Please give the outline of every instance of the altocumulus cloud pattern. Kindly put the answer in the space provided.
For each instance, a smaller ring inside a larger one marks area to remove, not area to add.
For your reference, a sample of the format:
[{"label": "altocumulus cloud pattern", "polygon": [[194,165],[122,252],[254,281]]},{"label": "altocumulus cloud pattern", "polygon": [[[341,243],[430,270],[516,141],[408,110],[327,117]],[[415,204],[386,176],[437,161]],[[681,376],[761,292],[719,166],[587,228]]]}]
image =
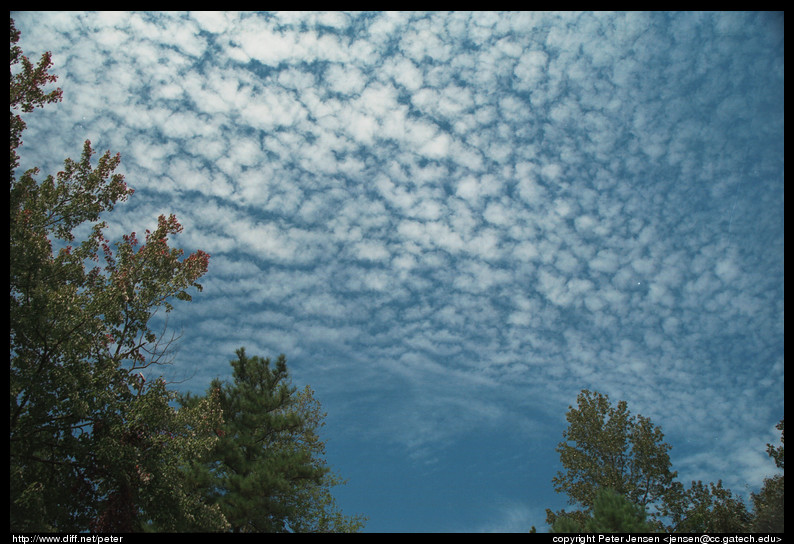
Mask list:
[{"label": "altocumulus cloud pattern", "polygon": [[351,481],[341,498],[346,510],[366,512],[373,530],[524,530],[543,523],[543,508],[564,506],[550,487],[566,410],[583,387],[607,393],[663,426],[681,479],[722,480],[740,494],[757,487],[772,470],[763,446],[778,439],[773,426],[783,415],[783,14],[309,13],[13,13],[30,58],[51,49],[64,101],[30,116],[22,157],[52,173],[66,156],[77,158],[86,137],[96,149],[122,152],[122,169],[137,194],[113,214],[114,236],[152,226],[160,213],[174,212],[186,228],[176,244],[212,254],[204,292],[176,309],[172,323],[184,330],[175,365],[195,377],[183,386],[201,391],[213,376],[228,374],[228,361],[240,345],[255,355],[287,354],[297,383],[312,383],[329,414],[329,462]]}]

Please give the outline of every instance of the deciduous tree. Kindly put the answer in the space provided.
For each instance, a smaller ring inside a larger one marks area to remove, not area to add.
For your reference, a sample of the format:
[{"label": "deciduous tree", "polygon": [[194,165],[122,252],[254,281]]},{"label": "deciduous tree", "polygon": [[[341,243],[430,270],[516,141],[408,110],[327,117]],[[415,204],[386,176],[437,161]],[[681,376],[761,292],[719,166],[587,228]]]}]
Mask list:
[{"label": "deciduous tree", "polygon": [[[755,518],[753,524],[753,530],[760,532],[771,532],[784,533],[784,474],[777,474],[765,479],[762,488],[759,493],[753,493],[751,497],[754,507]],[[781,433],[780,440],[782,445],[778,446],[767,444],[767,452],[774,461],[777,468],[784,470],[784,419],[775,426]]]},{"label": "deciduous tree", "polygon": [[564,441],[557,446],[563,468],[553,479],[556,491],[567,493],[571,504],[579,505],[581,510],[571,512],[547,510],[547,524],[563,531],[585,527],[592,518],[596,499],[602,489],[611,489],[630,503],[648,512],[651,528],[668,532],[746,532],[751,527],[752,517],[742,500],[723,487],[721,482],[705,484],[693,481],[687,489],[675,479],[678,473],[672,471],[668,452],[672,447],[663,441],[664,435],[647,417],[631,415],[624,400],[613,407],[607,395],[583,390],[579,395],[577,408],[570,407],[566,417],[570,425],[563,433]]},{"label": "deciduous tree", "polygon": [[[213,410],[176,412],[167,405],[171,398],[160,380],[141,381],[140,372],[163,359],[159,333],[152,328],[152,317],[161,307],[170,312],[172,298],[190,300],[189,289],[202,287],[196,282],[207,270],[209,256],[201,250],[183,259],[183,251],[169,247],[169,237],[182,231],[176,218],[161,216],[154,231],[147,231],[142,245],[134,232],[113,245],[103,236],[107,224],[99,219],[134,193],[116,172],[121,156],[105,153],[93,165],[91,144],[86,140],[80,161],[66,160],[62,171],[38,181],[36,167],[16,176],[25,123],[20,115],[61,99],[61,91],[44,89],[57,78],[49,74],[50,54],[44,54],[35,68],[18,47],[19,33],[11,20],[10,147],[10,468],[11,528],[16,531],[83,531],[91,529],[136,530],[155,522],[169,527],[163,508],[185,507],[171,515],[176,520],[198,515],[201,527],[225,528],[223,516],[168,488],[181,473],[174,469],[180,458],[212,446],[208,422],[200,420]],[[83,241],[75,241],[75,230],[81,226],[91,231]],[[166,507],[151,498],[173,500]]]},{"label": "deciduous tree", "polygon": [[742,500],[734,496],[730,490],[723,487],[720,479],[716,484],[712,483],[705,484],[700,481],[692,481],[688,489],[684,489],[682,484],[675,482],[673,490],[667,497],[664,513],[669,521],[668,532],[685,533],[724,532],[747,532],[750,526],[751,516]]},{"label": "deciduous tree", "polygon": [[[670,490],[676,474],[672,469],[668,453],[670,446],[663,441],[663,433],[647,417],[630,415],[625,401],[620,401],[616,407],[612,406],[607,395],[584,390],[578,395],[578,408],[569,407],[566,417],[570,425],[563,433],[564,441],[557,446],[563,468],[552,480],[556,491],[566,493],[570,503],[580,505],[587,515],[592,510],[596,495],[601,488],[608,488],[627,498],[630,502],[641,507],[660,504]],[[547,509],[547,523],[552,526],[558,515]]]}]

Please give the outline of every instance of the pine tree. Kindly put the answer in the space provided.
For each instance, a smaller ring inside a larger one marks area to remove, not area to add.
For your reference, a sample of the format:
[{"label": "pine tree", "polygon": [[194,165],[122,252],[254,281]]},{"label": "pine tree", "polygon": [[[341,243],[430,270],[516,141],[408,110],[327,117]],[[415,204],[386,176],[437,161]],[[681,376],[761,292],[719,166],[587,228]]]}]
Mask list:
[{"label": "pine tree", "polygon": [[594,502],[593,517],[585,526],[585,532],[592,533],[622,533],[649,532],[653,529],[650,524],[646,522],[646,514],[643,508],[630,502],[627,498],[611,490],[606,489],[601,491]]},{"label": "pine tree", "polygon": [[571,516],[560,516],[552,526],[552,532],[557,533],[641,533],[650,532],[654,529],[651,524],[646,521],[646,514],[643,508],[634,504],[624,496],[610,489],[605,488],[597,491],[593,505],[592,515],[583,519]]},{"label": "pine tree", "polygon": [[[309,387],[299,392],[292,385],[283,354],[274,362],[267,358],[249,357],[242,348],[237,351],[237,359],[232,361],[234,383],[224,383],[216,379],[211,383],[210,392],[218,396],[225,421],[216,431],[220,439],[210,455],[186,468],[196,486],[200,487],[208,502],[218,504],[229,522],[233,532],[356,531],[364,524],[361,518],[345,518],[337,509],[328,489],[341,482],[324,464],[324,445],[316,433],[324,416]],[[183,406],[191,406],[198,398],[186,394],[181,401]]]}]

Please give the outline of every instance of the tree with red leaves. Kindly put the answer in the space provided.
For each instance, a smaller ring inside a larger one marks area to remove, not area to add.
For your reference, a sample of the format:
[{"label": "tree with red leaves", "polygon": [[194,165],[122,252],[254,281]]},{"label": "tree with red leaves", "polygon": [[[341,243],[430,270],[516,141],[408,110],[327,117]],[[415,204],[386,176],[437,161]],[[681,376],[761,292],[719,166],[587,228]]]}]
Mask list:
[{"label": "tree with red leaves", "polygon": [[[20,115],[61,99],[61,89],[47,90],[57,77],[50,75],[51,57],[47,52],[34,67],[17,45],[20,35],[11,19],[10,148],[10,466],[11,527],[13,531],[139,530],[154,527],[166,530],[218,530],[228,526],[219,510],[200,504],[179,482],[179,463],[212,447],[221,418],[218,406],[210,399],[196,411],[177,411],[168,404],[175,398],[161,379],[142,383],[137,372],[161,361],[165,351],[151,320],[160,307],[172,311],[171,299],[190,300],[189,288],[202,289],[197,280],[207,272],[209,255],[200,250],[184,258],[183,250],[169,247],[169,239],[183,230],[175,216],[162,216],[140,244],[134,232],[113,245],[104,235],[107,224],[99,218],[134,193],[116,171],[121,159],[107,151],[94,163],[91,142],[85,141],[80,161],[66,160],[62,171],[37,181],[38,167],[16,174],[25,123]],[[91,226],[87,239],[75,241],[76,227]]]}]

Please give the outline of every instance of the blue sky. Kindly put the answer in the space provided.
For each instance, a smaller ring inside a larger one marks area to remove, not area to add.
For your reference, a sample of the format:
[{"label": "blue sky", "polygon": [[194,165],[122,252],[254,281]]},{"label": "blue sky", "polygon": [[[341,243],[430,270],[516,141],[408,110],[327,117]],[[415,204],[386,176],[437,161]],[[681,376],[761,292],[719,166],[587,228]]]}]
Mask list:
[{"label": "blue sky", "polygon": [[296,385],[311,384],[327,412],[328,463],[350,482],[336,493],[344,512],[369,515],[368,531],[527,531],[532,524],[544,530],[544,509],[566,506],[551,486],[567,409],[583,387],[606,393],[663,427],[680,480],[719,480],[745,496],[774,471],[764,444],[779,442],[774,426],[784,413],[783,70],[783,14],[770,13],[91,13],[12,13],[22,34],[21,46],[30,59],[51,50],[64,101],[28,116],[21,163],[55,173],[65,157],[79,158],[82,142],[123,154],[121,171],[137,193],[109,217],[111,237],[155,226],[159,213],[175,213],[186,229],[174,242],[189,251],[201,248],[212,255],[203,293],[176,307],[169,324],[183,333],[171,372],[193,378],[179,387],[202,391],[214,376],[228,376],[235,348],[266,357],[286,353]]}]

